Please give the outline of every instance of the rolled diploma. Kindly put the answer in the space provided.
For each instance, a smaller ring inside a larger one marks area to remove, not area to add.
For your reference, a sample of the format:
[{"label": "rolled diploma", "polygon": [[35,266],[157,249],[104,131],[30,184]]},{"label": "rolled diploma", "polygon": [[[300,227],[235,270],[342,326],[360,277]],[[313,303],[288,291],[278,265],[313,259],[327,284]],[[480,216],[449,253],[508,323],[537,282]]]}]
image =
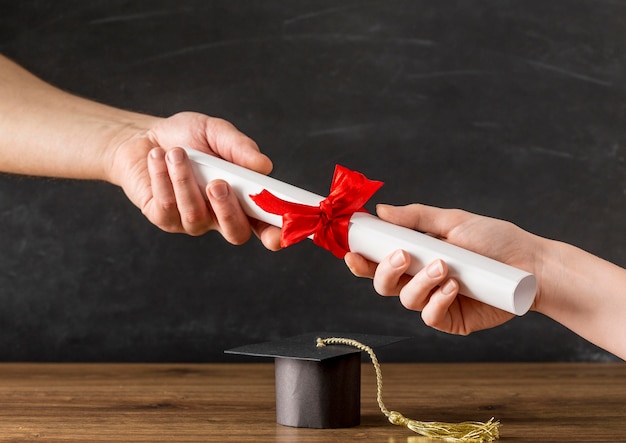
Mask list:
[{"label": "rolled diploma", "polygon": [[[449,270],[448,275],[457,279],[462,294],[479,301],[517,315],[524,315],[533,303],[537,288],[535,275],[413,230],[386,222],[370,214],[356,212],[350,220],[348,237],[350,250],[357,253],[374,262],[379,263],[395,250],[402,249],[411,255],[411,265],[406,273],[414,275],[434,259],[442,259],[447,263]],[[265,189],[284,200],[317,207],[324,197],[190,148],[185,148],[190,158],[196,179],[203,190],[211,180],[222,179],[229,183],[239,200],[242,207],[248,216],[278,227],[282,227],[282,216],[268,213],[256,205],[249,196],[257,194]]]}]

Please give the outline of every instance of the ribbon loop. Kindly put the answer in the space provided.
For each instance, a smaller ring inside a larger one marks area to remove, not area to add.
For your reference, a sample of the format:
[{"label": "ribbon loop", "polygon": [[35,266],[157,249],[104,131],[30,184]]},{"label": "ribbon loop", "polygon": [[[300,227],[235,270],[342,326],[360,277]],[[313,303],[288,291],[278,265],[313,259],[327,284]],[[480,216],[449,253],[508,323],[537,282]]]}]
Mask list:
[{"label": "ribbon loop", "polygon": [[281,247],[287,247],[299,242],[312,235],[315,244],[328,250],[339,258],[343,258],[349,250],[348,237],[348,231],[350,219],[355,212],[366,212],[363,206],[384,183],[378,181],[370,180],[362,174],[344,167],[336,165],[328,197],[321,201],[318,207],[310,206],[283,200],[264,189],[260,194],[250,196],[259,207],[267,212],[282,216],[283,220],[281,236]]}]

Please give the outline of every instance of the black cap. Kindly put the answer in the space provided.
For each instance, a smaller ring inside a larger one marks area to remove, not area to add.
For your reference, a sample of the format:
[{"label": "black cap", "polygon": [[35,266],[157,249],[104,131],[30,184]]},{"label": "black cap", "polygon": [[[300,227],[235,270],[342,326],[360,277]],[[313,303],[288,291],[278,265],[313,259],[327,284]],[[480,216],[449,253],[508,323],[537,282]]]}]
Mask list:
[{"label": "black cap", "polygon": [[374,348],[400,341],[406,338],[341,332],[315,332],[271,342],[267,342],[243,346],[225,351],[226,353],[260,357],[275,357],[276,406],[277,422],[285,426],[316,428],[341,428],[355,426],[360,423],[361,351],[355,347],[343,345],[329,345],[317,347],[317,339],[333,337],[348,338]]}]

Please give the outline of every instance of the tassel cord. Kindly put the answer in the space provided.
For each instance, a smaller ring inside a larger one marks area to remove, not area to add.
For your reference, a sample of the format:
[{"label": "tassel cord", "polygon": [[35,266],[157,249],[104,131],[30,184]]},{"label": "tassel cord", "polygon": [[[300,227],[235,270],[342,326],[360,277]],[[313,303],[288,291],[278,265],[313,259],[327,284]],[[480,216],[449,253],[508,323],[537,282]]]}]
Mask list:
[{"label": "tassel cord", "polygon": [[500,423],[492,418],[486,422],[465,422],[459,423],[425,422],[409,419],[398,412],[388,410],[383,401],[382,396],[383,381],[381,368],[377,358],[372,348],[353,339],[345,338],[331,337],[329,338],[317,338],[317,347],[321,347],[334,344],[352,346],[368,354],[374,366],[377,382],[377,400],[380,410],[392,424],[403,426],[421,435],[432,438],[437,438],[452,442],[477,443],[483,443],[492,442],[499,438],[499,427]]},{"label": "tassel cord", "polygon": [[372,348],[357,341],[352,339],[332,337],[323,339],[318,337],[317,342],[317,346],[320,347],[330,344],[339,344],[354,347],[368,354],[373,364],[375,370],[377,382],[377,400],[380,410],[386,417],[390,417],[391,413],[384,404],[382,397],[383,384],[381,367],[375,354]]}]

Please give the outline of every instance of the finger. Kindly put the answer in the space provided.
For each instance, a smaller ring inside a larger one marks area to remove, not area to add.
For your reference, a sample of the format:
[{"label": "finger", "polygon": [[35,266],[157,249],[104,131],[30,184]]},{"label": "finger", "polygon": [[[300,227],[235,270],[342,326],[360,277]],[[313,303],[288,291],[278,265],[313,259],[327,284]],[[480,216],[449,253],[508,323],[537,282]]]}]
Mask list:
[{"label": "finger", "polygon": [[383,259],[376,269],[374,277],[374,288],[379,294],[387,296],[392,295],[399,295],[401,290],[410,280],[410,276],[406,275],[405,273],[409,266],[410,262],[410,256],[406,251],[398,250],[387,257]]},{"label": "finger", "polygon": [[229,242],[233,244],[238,245],[245,243],[251,236],[251,227],[248,218],[244,212],[236,196],[232,191],[228,183],[222,180],[214,180],[207,185],[206,192],[217,222],[218,229],[224,238]]},{"label": "finger", "polygon": [[172,184],[180,219],[181,225],[185,232],[191,235],[201,235],[213,228],[213,222],[206,204],[197,183],[189,160],[185,151],[181,148],[173,148],[166,153],[166,162],[168,171]]},{"label": "finger", "polygon": [[347,266],[354,275],[358,277],[373,278],[377,267],[377,264],[366,259],[360,255],[352,252],[348,252],[344,257],[344,260]]},{"label": "finger", "polygon": [[168,232],[180,232],[182,229],[176,199],[166,163],[165,156],[165,152],[160,148],[155,148],[150,151],[148,158],[148,171],[150,178],[152,198],[144,209],[145,215],[156,225]]},{"label": "finger", "polygon": [[280,241],[281,237],[281,232],[280,228],[271,225],[265,222],[255,219],[249,219],[252,229],[256,236],[260,239],[262,243],[267,249],[272,251],[276,251],[281,249]]},{"label": "finger", "polygon": [[206,137],[210,146],[218,155],[226,160],[252,170],[265,174],[269,174],[273,166],[271,160],[265,155],[261,153],[257,144],[250,138],[241,132],[231,123],[225,120],[217,118],[212,118],[207,122],[206,133]]},{"label": "finger", "polygon": [[379,204],[376,208],[377,214],[380,218],[391,223],[407,227],[418,231],[430,233],[443,238],[447,237],[452,229],[462,223],[469,215],[467,212],[456,209],[445,209],[419,204],[415,204],[399,207],[389,205]]},{"label": "finger", "polygon": [[452,279],[448,279],[441,287],[434,291],[430,298],[424,307],[421,315],[425,324],[436,329],[446,332],[452,333],[452,315],[451,308],[456,299],[459,290],[459,286],[456,280]]},{"label": "finger", "polygon": [[445,278],[447,274],[447,265],[441,260],[437,259],[429,264],[419,272],[405,285],[401,289],[400,294],[400,301],[407,309],[421,311],[428,301],[430,296],[437,287]]}]

